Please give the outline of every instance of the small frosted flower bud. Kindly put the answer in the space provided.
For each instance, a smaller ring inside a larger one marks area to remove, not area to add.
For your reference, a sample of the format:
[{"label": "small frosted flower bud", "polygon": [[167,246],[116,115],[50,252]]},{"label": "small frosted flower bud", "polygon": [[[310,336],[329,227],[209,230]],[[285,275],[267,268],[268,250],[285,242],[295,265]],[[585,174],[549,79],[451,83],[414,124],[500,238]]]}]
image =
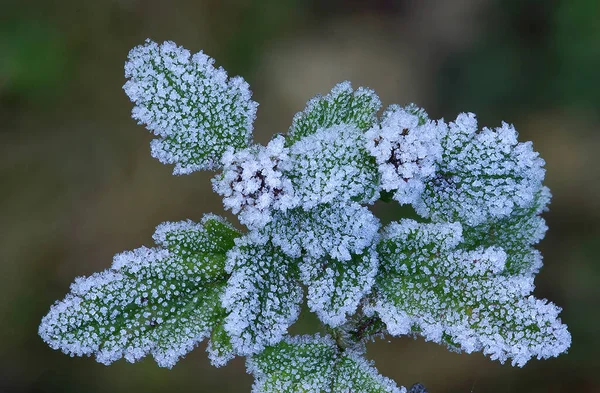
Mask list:
[{"label": "small frosted flower bud", "polygon": [[373,126],[366,134],[368,151],[376,160],[381,178],[381,186],[384,191],[394,191],[393,198],[401,203],[411,203],[417,200],[424,188],[424,180],[434,176],[436,169],[436,163],[441,157],[440,132],[446,125],[442,122],[438,123],[427,119],[423,111],[413,106],[404,108],[394,105],[389,108],[384,115],[381,124]]},{"label": "small frosted flower bud", "polygon": [[241,223],[251,228],[260,228],[272,220],[272,209],[285,211],[297,205],[291,181],[284,176],[280,169],[281,162],[288,159],[288,149],[284,146],[285,140],[281,135],[271,141],[266,147],[258,145],[236,152],[229,150],[224,154],[222,161],[224,169],[222,174],[213,179],[213,189],[223,197],[224,206],[238,216]]}]

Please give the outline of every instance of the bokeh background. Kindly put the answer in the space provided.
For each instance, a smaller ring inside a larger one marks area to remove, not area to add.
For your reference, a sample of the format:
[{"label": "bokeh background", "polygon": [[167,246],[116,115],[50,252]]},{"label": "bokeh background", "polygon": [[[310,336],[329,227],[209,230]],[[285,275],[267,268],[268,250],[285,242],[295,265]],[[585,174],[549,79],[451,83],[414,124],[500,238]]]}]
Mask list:
[{"label": "bokeh background", "polygon": [[[54,300],[63,297],[74,277],[108,268],[114,253],[150,244],[154,227],[164,220],[198,219],[206,212],[223,212],[219,198],[210,190],[209,172],[178,177],[148,154],[151,135],[129,118],[132,106],[120,88],[124,82],[123,66],[128,50],[148,37],[157,41],[172,40],[196,52],[202,48],[233,75],[238,74],[248,80],[260,105],[255,131],[257,141],[265,143],[274,132],[285,132],[294,114],[314,95],[327,92],[335,83],[346,79],[376,89],[385,104],[414,102],[426,108],[432,117],[452,119],[461,111],[476,112],[482,125],[496,126],[503,120],[516,124],[522,140],[531,140],[547,163],[547,183],[554,195],[550,212],[545,214],[550,230],[540,246],[546,263],[536,280],[536,296],[550,298],[565,309],[562,314],[574,337],[569,354],[545,361],[534,360],[521,369],[496,363],[478,354],[456,354],[434,344],[408,338],[371,343],[368,353],[382,373],[407,386],[420,381],[433,392],[600,392],[600,107],[600,2],[596,0],[453,0],[323,0],[203,1],[113,0],[12,1],[0,0],[0,362],[0,392],[249,392],[252,380],[240,358],[221,369],[210,368],[203,345],[170,370],[159,369],[150,358],[134,365],[121,361],[107,368],[88,358],[71,358],[46,346],[37,335],[38,323]],[[381,206],[377,211],[385,221],[398,218],[399,211]],[[306,316],[295,330],[311,329],[311,317]]]}]

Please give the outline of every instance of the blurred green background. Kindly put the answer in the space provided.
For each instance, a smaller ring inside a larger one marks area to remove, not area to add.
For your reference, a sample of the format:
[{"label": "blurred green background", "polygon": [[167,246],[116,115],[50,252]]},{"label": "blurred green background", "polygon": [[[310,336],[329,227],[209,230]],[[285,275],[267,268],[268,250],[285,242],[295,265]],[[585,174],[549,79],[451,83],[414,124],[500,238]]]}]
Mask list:
[{"label": "blurred green background", "polygon": [[[150,358],[134,365],[121,361],[107,368],[88,358],[71,358],[47,347],[36,334],[39,322],[54,300],[64,297],[73,278],[109,267],[114,253],[150,244],[154,227],[164,220],[199,219],[205,211],[222,212],[220,199],[210,190],[209,172],[178,177],[148,154],[151,135],[129,118],[132,106],[120,88],[124,82],[123,66],[128,50],[148,37],[157,41],[172,40],[194,51],[203,49],[232,74],[242,75],[251,85],[259,107],[255,138],[264,144],[274,132],[285,132],[294,114],[316,93],[326,93],[335,83],[346,79],[376,89],[385,104],[414,102],[426,108],[432,117],[452,119],[461,111],[477,112],[482,125],[496,126],[503,120],[516,124],[523,140],[531,140],[547,163],[547,183],[554,195],[550,212],[545,214],[550,230],[540,246],[546,263],[536,280],[536,296],[549,298],[564,308],[562,316],[574,336],[569,354],[545,361],[534,360],[521,369],[491,361],[480,354],[456,354],[434,344],[408,338],[375,342],[368,351],[382,373],[407,386],[420,381],[433,392],[600,392],[600,164],[600,2],[596,0],[551,1],[435,0],[264,0],[144,1],[140,0],[54,1],[1,1],[0,34],[0,358],[0,392],[250,392],[251,381],[240,358],[221,369],[210,368],[203,345],[170,370],[159,369]],[[399,216],[398,210],[380,207],[378,213],[386,222]],[[296,330],[311,329],[309,317]]]}]

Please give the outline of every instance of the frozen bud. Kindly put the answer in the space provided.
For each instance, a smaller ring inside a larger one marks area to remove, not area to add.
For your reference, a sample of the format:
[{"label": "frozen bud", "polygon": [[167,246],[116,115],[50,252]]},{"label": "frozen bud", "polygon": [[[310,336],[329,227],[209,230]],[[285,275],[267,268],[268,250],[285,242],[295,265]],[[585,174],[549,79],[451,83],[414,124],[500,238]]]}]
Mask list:
[{"label": "frozen bud", "polygon": [[225,208],[230,210],[239,217],[241,223],[251,228],[260,228],[272,220],[272,209],[285,211],[297,205],[291,181],[283,175],[280,169],[281,163],[288,159],[288,150],[284,145],[285,141],[282,136],[277,136],[265,147],[258,144],[237,152],[229,150],[223,156],[223,173],[213,179],[213,189],[222,196]]}]

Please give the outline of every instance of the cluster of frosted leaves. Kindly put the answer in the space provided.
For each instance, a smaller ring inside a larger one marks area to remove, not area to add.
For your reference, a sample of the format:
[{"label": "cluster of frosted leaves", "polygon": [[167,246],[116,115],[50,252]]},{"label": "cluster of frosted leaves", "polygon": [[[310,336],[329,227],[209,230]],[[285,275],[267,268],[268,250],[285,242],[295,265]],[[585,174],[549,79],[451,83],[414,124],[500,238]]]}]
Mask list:
[{"label": "cluster of frosted leaves", "polygon": [[416,333],[431,341],[447,344],[450,348],[467,352],[480,351],[502,362],[511,359],[513,365],[523,366],[531,357],[544,358],[556,356],[569,348],[571,338],[566,327],[558,317],[560,308],[544,300],[535,299],[532,295],[534,277],[530,274],[506,274],[506,253],[499,247],[481,247],[471,250],[460,249],[463,238],[461,225],[457,223],[442,223],[422,224],[409,219],[387,226],[385,235],[378,247],[381,266],[376,285],[378,298],[366,311],[376,312],[386,325],[389,333],[393,335]]},{"label": "cluster of frosted leaves", "polygon": [[145,44],[131,49],[125,68],[125,76],[129,79],[124,86],[124,90],[134,104],[132,116],[159,137],[151,143],[151,154],[163,163],[175,165],[173,174],[187,174],[198,170],[219,168],[221,157],[228,146],[237,149],[248,147],[258,104],[251,100],[251,92],[247,83],[240,77],[229,78],[223,68],[214,68],[214,60],[201,52],[191,55],[189,51],[169,41],[159,45],[147,39]]},{"label": "cluster of frosted leaves", "polygon": [[338,84],[325,96],[316,96],[308,102],[304,111],[296,113],[288,132],[287,138],[290,145],[307,136],[314,134],[319,130],[338,125],[348,125],[364,131],[370,128],[376,122],[376,114],[381,107],[381,101],[372,89],[360,87],[354,91],[349,80]]},{"label": "cluster of frosted leaves", "polygon": [[446,125],[443,121],[437,122],[429,120],[425,112],[412,105],[403,108],[392,104],[384,114],[380,123],[372,127],[366,134],[367,148],[370,154],[375,157],[380,175],[380,188],[388,192],[393,192],[393,198],[402,204],[413,203],[418,200],[425,186],[424,182],[435,175],[438,161],[441,159],[442,151],[439,137],[445,132]]},{"label": "cluster of frosted leaves", "polygon": [[330,337],[310,336],[290,337],[274,346],[266,348],[262,353],[255,355],[248,359],[247,364],[248,372],[255,376],[255,382],[253,386],[253,393],[278,393],[282,392],[301,393],[339,393],[362,392],[385,393],[406,393],[406,389],[398,386],[391,380],[380,375],[370,362],[365,359],[360,353],[350,350],[340,351],[335,342]]},{"label": "cluster of frosted leaves", "polygon": [[288,161],[288,150],[285,146],[285,140],[281,135],[271,140],[266,147],[257,145],[235,152],[231,149],[227,150],[222,158],[223,172],[213,179],[213,189],[223,197],[223,203],[226,209],[230,209],[233,213],[238,215],[240,222],[250,228],[261,228],[271,221],[273,210],[285,211],[297,206],[297,200],[294,196],[294,191],[290,179],[283,175],[280,167],[282,162]]},{"label": "cluster of frosted leaves", "polygon": [[298,280],[297,262],[270,244],[257,244],[248,237],[236,239],[236,245],[228,254],[226,269],[231,275],[225,292],[222,297],[222,303],[228,312],[224,326],[231,339],[231,343],[236,353],[246,355],[260,352],[267,346],[275,344],[283,338],[289,327],[298,319],[302,297],[302,289]]},{"label": "cluster of frosted leaves", "polygon": [[365,133],[353,124],[339,124],[326,128],[320,128],[315,132],[296,141],[290,148],[290,157],[285,168],[286,174],[292,181],[299,204],[307,209],[324,203],[353,201],[370,204],[379,198],[378,173],[373,157],[369,155],[365,147]]},{"label": "cluster of frosted leaves", "polygon": [[[134,362],[149,354],[154,357],[159,366],[171,367],[183,356],[221,325],[226,313],[220,302],[226,282],[225,263],[227,251],[233,247],[238,232],[220,217],[208,215],[198,224],[190,222],[164,223],[157,228],[154,238],[161,248],[149,248],[143,247],[116,255],[112,267],[105,271],[83,278],[76,279],[65,299],[54,304],[39,326],[39,334],[50,346],[73,356],[94,355],[99,362],[109,364],[121,358]],[[222,364],[230,355],[226,349],[226,342],[218,333],[211,338],[211,358],[215,364]]]},{"label": "cluster of frosted leaves", "polygon": [[515,209],[526,209],[531,206],[537,193],[541,188],[545,173],[543,168],[544,162],[532,148],[531,142],[521,143],[517,142],[517,133],[513,126],[503,123],[501,127],[494,129],[484,128],[479,131],[474,114],[459,114],[455,121],[450,123],[441,137],[442,156],[435,176],[426,183],[421,197],[414,205],[416,212],[435,221],[460,222],[474,227],[487,221],[508,217]]}]

